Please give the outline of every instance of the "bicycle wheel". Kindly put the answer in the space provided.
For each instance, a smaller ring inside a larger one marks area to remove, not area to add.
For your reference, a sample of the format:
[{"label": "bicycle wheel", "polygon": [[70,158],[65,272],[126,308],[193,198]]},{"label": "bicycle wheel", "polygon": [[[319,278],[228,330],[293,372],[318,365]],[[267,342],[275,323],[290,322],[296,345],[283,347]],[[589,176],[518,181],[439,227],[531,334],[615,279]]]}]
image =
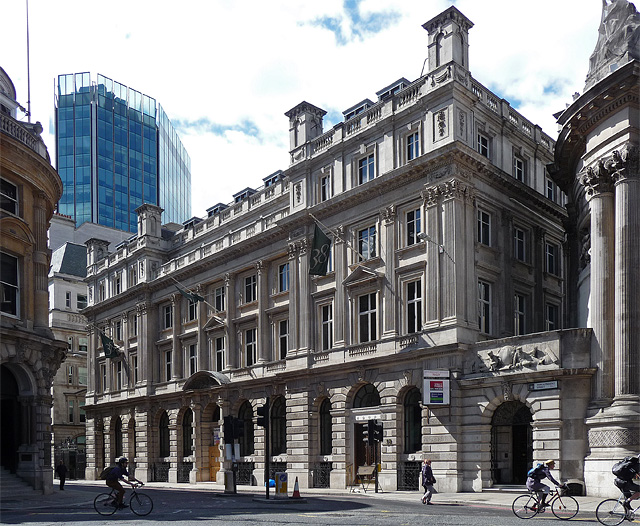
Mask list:
[{"label": "bicycle wheel", "polygon": [[97,496],[94,500],[94,507],[97,512],[101,515],[107,516],[112,514],[116,512],[115,500],[113,496],[109,493],[102,493]]},{"label": "bicycle wheel", "polygon": [[621,523],[625,520],[625,511],[622,505],[618,500],[612,499],[608,499],[601,502],[596,509],[596,517],[600,523],[606,526],[615,526]]},{"label": "bicycle wheel", "polygon": [[512,506],[512,510],[514,514],[518,517],[522,519],[528,519],[534,517],[538,513],[537,506],[537,502],[536,498],[532,495],[521,495],[514,500]]},{"label": "bicycle wheel", "polygon": [[579,505],[575,498],[568,496],[559,496],[552,501],[551,507],[552,513],[559,519],[564,520],[568,520],[576,516],[579,510]]},{"label": "bicycle wheel", "polygon": [[153,503],[150,497],[143,493],[136,492],[131,498],[129,504],[132,511],[137,515],[142,516],[146,516],[152,511],[153,507]]}]

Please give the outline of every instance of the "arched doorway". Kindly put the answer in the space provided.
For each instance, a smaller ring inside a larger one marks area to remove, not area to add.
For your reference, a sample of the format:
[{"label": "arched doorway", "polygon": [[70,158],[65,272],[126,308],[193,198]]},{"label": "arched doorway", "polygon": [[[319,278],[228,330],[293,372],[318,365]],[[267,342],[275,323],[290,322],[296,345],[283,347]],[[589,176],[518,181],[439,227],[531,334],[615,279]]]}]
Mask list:
[{"label": "arched doorway", "polygon": [[492,418],[491,439],[491,453],[492,479],[495,484],[524,484],[526,480],[526,474],[533,460],[532,418],[531,410],[523,403],[516,401],[509,401],[502,404],[497,408]]},{"label": "arched doorway", "polygon": [[[371,413],[368,411],[360,415],[361,421],[356,416],[356,422],[354,427],[355,449],[355,474],[360,466],[374,466],[376,462],[380,457],[380,442],[371,445],[368,441],[364,441],[364,431],[367,425],[367,414]],[[381,399],[377,388],[372,384],[369,383],[362,386],[356,393],[353,400],[353,407],[355,410],[365,408],[378,408],[381,404]]]},{"label": "arched doorway", "polygon": [[7,366],[3,365],[0,368],[0,464],[12,473],[15,473],[18,466],[18,449],[21,444],[20,435],[20,431],[22,427],[22,418],[21,409],[19,401],[19,388],[17,380]]}]

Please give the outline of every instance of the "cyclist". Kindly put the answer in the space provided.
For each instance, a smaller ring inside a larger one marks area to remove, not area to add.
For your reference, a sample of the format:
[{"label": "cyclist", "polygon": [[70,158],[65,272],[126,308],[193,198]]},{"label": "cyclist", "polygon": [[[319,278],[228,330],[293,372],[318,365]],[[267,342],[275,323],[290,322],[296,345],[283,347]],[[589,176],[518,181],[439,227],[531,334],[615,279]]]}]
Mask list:
[{"label": "cyclist", "polygon": [[[121,509],[128,506],[122,502],[125,494],[125,490],[120,482],[121,480],[134,487],[135,485],[133,481],[143,484],[142,482],[128,474],[127,468],[128,460],[126,457],[122,457],[117,462],[116,466],[110,470],[106,478],[106,485],[117,491],[117,500],[116,498],[117,506]],[[123,479],[126,475],[128,480]]]},{"label": "cyclist", "polygon": [[550,491],[549,487],[541,482],[542,479],[547,478],[556,485],[557,488],[563,486],[551,475],[550,470],[555,468],[555,460],[547,460],[531,471],[527,479],[526,484],[529,491],[538,493],[541,497],[539,507],[539,511],[544,511],[546,504],[546,499]]},{"label": "cyclist", "polygon": [[614,485],[626,496],[623,505],[628,512],[631,508],[631,501],[639,497],[640,497],[640,486],[634,483],[633,479],[640,476],[640,454],[637,457],[625,458],[623,469],[619,471],[614,480]]}]

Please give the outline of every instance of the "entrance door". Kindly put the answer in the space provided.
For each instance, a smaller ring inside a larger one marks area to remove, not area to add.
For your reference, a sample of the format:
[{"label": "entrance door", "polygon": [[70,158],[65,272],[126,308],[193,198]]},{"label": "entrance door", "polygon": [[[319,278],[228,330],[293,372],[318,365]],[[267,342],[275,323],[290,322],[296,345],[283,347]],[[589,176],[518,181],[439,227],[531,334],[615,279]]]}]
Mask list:
[{"label": "entrance door", "polygon": [[22,422],[20,404],[18,400],[19,390],[17,381],[13,374],[5,365],[0,366],[0,465],[7,469],[12,473],[15,473],[18,466],[18,449],[21,444],[20,438],[21,422]]},{"label": "entrance door", "polygon": [[380,461],[380,456],[381,450],[380,443],[377,441],[373,447],[363,440],[363,430],[367,424],[357,423],[356,422],[354,431],[355,443],[355,467],[356,473],[359,466],[373,466],[375,461],[374,452],[374,447],[378,448],[377,454],[378,464]]},{"label": "entrance door", "polygon": [[532,414],[528,407],[521,402],[511,401],[501,404],[494,414],[492,421],[492,479],[495,484],[522,484],[526,482],[526,474],[532,462],[533,454],[532,427],[531,428]]}]

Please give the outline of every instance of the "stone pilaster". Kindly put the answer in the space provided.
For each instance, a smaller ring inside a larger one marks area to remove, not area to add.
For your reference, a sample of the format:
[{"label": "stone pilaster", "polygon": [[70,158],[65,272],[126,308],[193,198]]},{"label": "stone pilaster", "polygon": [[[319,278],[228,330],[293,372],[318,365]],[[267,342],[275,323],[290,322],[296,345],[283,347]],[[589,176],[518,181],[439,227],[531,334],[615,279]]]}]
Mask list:
[{"label": "stone pilaster", "polygon": [[[173,307],[172,332],[172,379],[178,379],[183,377],[183,352],[181,343],[179,337],[181,330],[182,323],[181,308],[183,302],[181,294],[172,294],[171,299]],[[168,377],[166,381],[170,380]]]},{"label": "stone pilaster", "polygon": [[136,466],[135,477],[144,482],[151,480],[152,460],[157,454],[152,453],[150,441],[153,434],[150,425],[150,417],[147,407],[136,406],[134,415],[135,419],[134,423],[135,427],[136,442],[135,447],[135,458]]},{"label": "stone pilaster", "polygon": [[170,465],[168,475],[169,483],[178,483],[178,464],[181,451],[179,451],[179,433],[182,427],[178,425],[177,419],[179,410],[177,409],[172,409],[167,412],[169,417],[169,430],[170,452]]},{"label": "stone pilaster", "polygon": [[[310,311],[310,306],[311,298],[310,293],[309,256],[310,244],[308,239],[304,238],[300,244],[299,271],[299,275],[296,288],[299,288],[299,311],[295,317],[301,320],[311,320],[313,315]],[[298,337],[298,345],[295,347],[298,352],[306,352],[311,346],[311,332],[316,324],[312,323],[307,323],[297,329]],[[290,335],[293,333],[290,327]]]},{"label": "stone pilaster", "polygon": [[334,239],[333,248],[333,252],[335,275],[336,289],[334,301],[334,346],[338,347],[346,345],[345,336],[346,325],[345,308],[346,302],[345,289],[342,284],[346,278],[347,272],[346,249],[346,244],[344,241],[344,227],[340,226],[336,230],[337,235]]},{"label": "stone pilaster", "polygon": [[257,322],[258,354],[257,359],[258,363],[264,363],[276,359],[271,354],[272,347],[269,335],[269,317],[265,312],[268,306],[269,288],[268,280],[269,268],[268,262],[261,260],[255,264],[257,276],[257,284],[258,318]]},{"label": "stone pilaster", "polygon": [[299,245],[294,242],[288,242],[288,256],[290,276],[290,281],[291,287],[289,293],[289,349],[299,349],[299,325],[298,306],[300,299],[300,288],[298,284],[300,280],[299,249]]},{"label": "stone pilaster", "polygon": [[385,276],[386,286],[383,287],[383,300],[385,307],[383,310],[384,315],[382,333],[385,336],[397,336],[399,328],[396,323],[397,300],[395,291],[396,289],[396,262],[395,249],[397,240],[396,235],[396,227],[397,211],[395,205],[391,205],[381,211],[382,218],[381,247],[384,246],[385,262]]},{"label": "stone pilaster", "polygon": [[439,210],[439,204],[441,191],[437,186],[423,190],[422,194],[425,210],[425,233],[433,242],[425,241],[426,263],[425,303],[426,311],[425,321],[423,325],[427,327],[437,327],[442,317],[441,306],[441,302],[440,263],[437,240],[441,222]]},{"label": "stone pilaster", "polygon": [[310,394],[307,389],[289,390],[286,395],[287,417],[287,449],[288,465],[287,470],[291,484],[295,483],[295,477],[299,479],[300,488],[308,488],[312,486],[310,466]]},{"label": "stone pilaster", "polygon": [[227,273],[224,278],[225,286],[225,294],[227,313],[225,329],[226,343],[227,346],[225,356],[225,369],[229,369],[238,367],[240,362],[237,347],[236,331],[232,321],[236,315],[236,296],[235,292],[236,284],[236,276],[231,273]]},{"label": "stone pilaster", "polygon": [[203,433],[201,432],[202,426],[202,406],[196,402],[190,405],[193,415],[192,426],[193,454],[195,458],[192,469],[189,475],[189,482],[193,483],[205,480],[203,477],[203,472],[208,464],[208,448],[204,446]]}]

